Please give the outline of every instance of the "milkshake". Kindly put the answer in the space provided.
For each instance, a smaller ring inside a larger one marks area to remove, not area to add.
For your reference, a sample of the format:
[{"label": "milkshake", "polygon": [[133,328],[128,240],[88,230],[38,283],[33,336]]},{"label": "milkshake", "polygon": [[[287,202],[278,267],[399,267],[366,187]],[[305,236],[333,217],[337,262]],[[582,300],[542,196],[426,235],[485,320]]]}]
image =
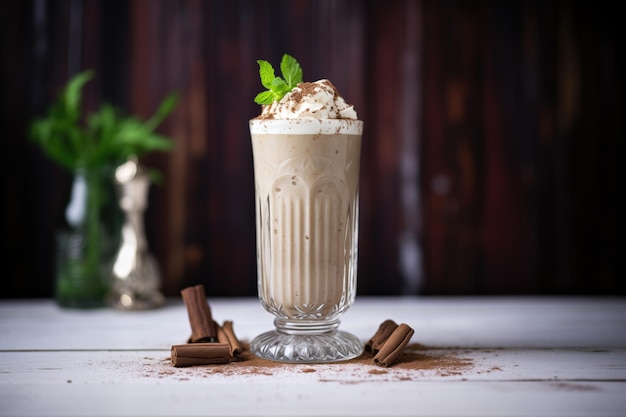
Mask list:
[{"label": "milkshake", "polygon": [[340,316],[354,302],[356,287],[358,228],[358,192],[361,138],[363,126],[352,106],[347,104],[328,79],[311,83],[300,83],[280,100],[264,106],[260,116],[249,121],[254,161],[258,278],[259,297],[265,309],[274,315],[276,330],[263,334],[253,340],[251,347],[255,354],[271,359],[290,362],[324,362],[348,359],[361,353],[361,343],[351,334],[338,330]]}]

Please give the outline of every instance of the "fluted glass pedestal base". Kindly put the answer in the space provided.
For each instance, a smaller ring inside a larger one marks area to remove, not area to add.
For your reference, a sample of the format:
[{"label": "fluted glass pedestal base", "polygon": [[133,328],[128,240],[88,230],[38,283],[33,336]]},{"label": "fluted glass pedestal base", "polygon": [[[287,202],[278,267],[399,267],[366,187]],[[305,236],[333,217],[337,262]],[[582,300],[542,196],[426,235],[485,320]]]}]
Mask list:
[{"label": "fluted glass pedestal base", "polygon": [[363,350],[363,345],[357,337],[347,332],[338,330],[338,321],[327,327],[331,330],[321,331],[324,326],[313,326],[309,329],[301,324],[297,324],[297,330],[283,322],[276,320],[277,329],[257,336],[251,343],[251,352],[260,357],[274,361],[294,363],[321,363],[347,360],[359,356]]}]

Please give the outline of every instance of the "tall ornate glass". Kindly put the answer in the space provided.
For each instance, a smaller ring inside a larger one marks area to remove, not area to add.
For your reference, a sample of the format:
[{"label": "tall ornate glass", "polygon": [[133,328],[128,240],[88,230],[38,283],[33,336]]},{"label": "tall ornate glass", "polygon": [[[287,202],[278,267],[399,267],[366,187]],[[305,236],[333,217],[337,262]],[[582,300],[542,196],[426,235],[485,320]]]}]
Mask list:
[{"label": "tall ornate glass", "polygon": [[259,297],[264,308],[275,316],[275,329],[257,336],[251,343],[251,352],[268,359],[286,362],[325,362],[343,360],[359,356],[363,346],[357,337],[339,329],[340,317],[355,301],[357,271],[359,168],[363,122],[355,120],[321,120],[317,119],[275,120],[252,119],[250,125],[254,161],[258,276]]}]

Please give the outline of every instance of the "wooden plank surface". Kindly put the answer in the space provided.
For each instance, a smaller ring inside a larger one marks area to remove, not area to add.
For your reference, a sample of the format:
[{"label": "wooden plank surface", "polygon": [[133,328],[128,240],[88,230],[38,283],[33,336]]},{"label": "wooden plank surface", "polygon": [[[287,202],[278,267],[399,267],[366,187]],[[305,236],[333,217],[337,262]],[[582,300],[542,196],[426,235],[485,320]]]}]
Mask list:
[{"label": "wooden plank surface", "polygon": [[[358,297],[355,303],[341,319],[341,327],[366,340],[374,333],[381,322],[388,318],[411,325],[415,330],[413,341],[429,346],[500,347],[532,348],[626,346],[626,332],[615,331],[626,328],[626,302],[624,298],[530,297]],[[39,349],[165,349],[186,339],[190,333],[186,310],[181,300],[169,300],[167,306],[158,310],[142,312],[122,312],[108,309],[96,310],[64,310],[57,308],[52,301],[36,301],[30,302],[5,300],[0,303],[0,350]],[[265,312],[256,298],[209,299],[214,317],[217,321],[233,320],[239,338],[250,340],[260,332],[272,328],[273,316]]]},{"label": "wooden plank surface", "polygon": [[[262,364],[256,362],[175,369],[169,362],[169,347],[187,338],[189,331],[186,312],[180,300],[170,300],[165,308],[153,311],[128,313],[111,310],[76,311],[59,309],[50,301],[0,301],[0,416],[64,416],[259,415],[320,415],[561,416],[623,416],[626,400],[626,301],[618,298],[444,298],[360,298],[343,320],[341,327],[367,340],[385,318],[408,323],[417,330],[408,349],[424,367],[402,364],[384,369],[364,360],[322,365]],[[264,312],[256,299],[209,300],[216,320],[233,319],[236,332],[244,341],[271,327],[272,316]]]},{"label": "wooden plank surface", "polygon": [[144,215],[150,247],[162,266],[164,292],[173,297],[189,283],[204,283],[208,294],[235,296],[256,295],[256,274],[253,171],[248,119],[260,113],[252,98],[261,90],[256,59],[277,62],[285,51],[298,58],[309,81],[328,77],[365,122],[362,153],[360,197],[359,286],[360,294],[485,294],[522,293],[625,294],[621,257],[623,172],[624,54],[621,15],[608,1],[600,5],[556,0],[523,2],[436,0],[355,0],[155,1],[54,1],[0,1],[0,59],[4,76],[0,78],[0,116],[6,147],[0,158],[4,215],[0,220],[9,251],[2,268],[7,279],[2,288],[3,297],[40,297],[53,295],[54,235],[68,203],[71,179],[25,138],[30,120],[47,109],[69,77],[79,69],[95,68],[97,76],[85,93],[86,111],[108,101],[127,113],[147,118],[169,91],[180,92],[180,105],[158,130],[176,141],[172,152],[147,154],[144,163],[163,172],[164,182],[150,189],[150,206]]}]

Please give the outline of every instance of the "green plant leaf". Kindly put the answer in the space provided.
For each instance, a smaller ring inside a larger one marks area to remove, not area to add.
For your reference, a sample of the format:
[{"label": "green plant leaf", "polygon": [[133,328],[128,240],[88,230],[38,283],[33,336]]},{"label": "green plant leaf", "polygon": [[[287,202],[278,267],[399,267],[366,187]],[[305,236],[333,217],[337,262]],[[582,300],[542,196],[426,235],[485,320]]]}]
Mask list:
[{"label": "green plant leaf", "polygon": [[74,76],[70,81],[64,90],[60,98],[66,115],[71,121],[78,121],[80,117],[80,107],[82,100],[82,92],[84,85],[94,77],[94,70],[88,70]]},{"label": "green plant leaf", "polygon": [[178,94],[172,93],[165,98],[162,102],[158,108],[156,112],[145,124],[148,130],[151,131],[155,130],[162,122],[174,109],[177,105],[179,100]]},{"label": "green plant leaf", "polygon": [[153,133],[159,124],[173,111],[179,99],[176,94],[171,94],[162,101],[154,115],[145,122],[133,117],[123,117],[116,107],[104,103],[99,110],[88,115],[83,123],[81,116],[82,91],[86,83],[93,78],[95,72],[88,70],[73,77],[49,109],[46,115],[31,122],[28,132],[28,137],[39,146],[46,155],[65,168],[73,170],[79,167],[87,168],[108,166],[120,163],[130,156],[138,157],[147,152],[154,151],[167,151],[173,147],[172,141],[167,137]]},{"label": "green plant leaf", "polygon": [[280,66],[282,75],[286,83],[291,89],[295,87],[302,82],[303,72],[301,67],[297,60],[288,54],[284,54],[282,58]]},{"label": "green plant leaf", "polygon": [[267,105],[271,104],[274,100],[274,94],[273,92],[268,90],[257,94],[258,95],[254,98],[255,103],[262,105]]},{"label": "green plant leaf", "polygon": [[267,61],[263,60],[257,60],[259,67],[259,72],[262,85],[269,90],[271,89],[272,83],[276,77],[274,69],[271,64]]},{"label": "green plant leaf", "polygon": [[275,76],[275,70],[269,62],[264,60],[257,60],[259,67],[259,72],[261,83],[267,90],[257,94],[254,100],[257,104],[266,105],[270,104],[275,101],[280,101],[284,96],[301,82],[303,74],[300,64],[291,55],[284,54],[281,61],[281,70],[282,78]]}]

